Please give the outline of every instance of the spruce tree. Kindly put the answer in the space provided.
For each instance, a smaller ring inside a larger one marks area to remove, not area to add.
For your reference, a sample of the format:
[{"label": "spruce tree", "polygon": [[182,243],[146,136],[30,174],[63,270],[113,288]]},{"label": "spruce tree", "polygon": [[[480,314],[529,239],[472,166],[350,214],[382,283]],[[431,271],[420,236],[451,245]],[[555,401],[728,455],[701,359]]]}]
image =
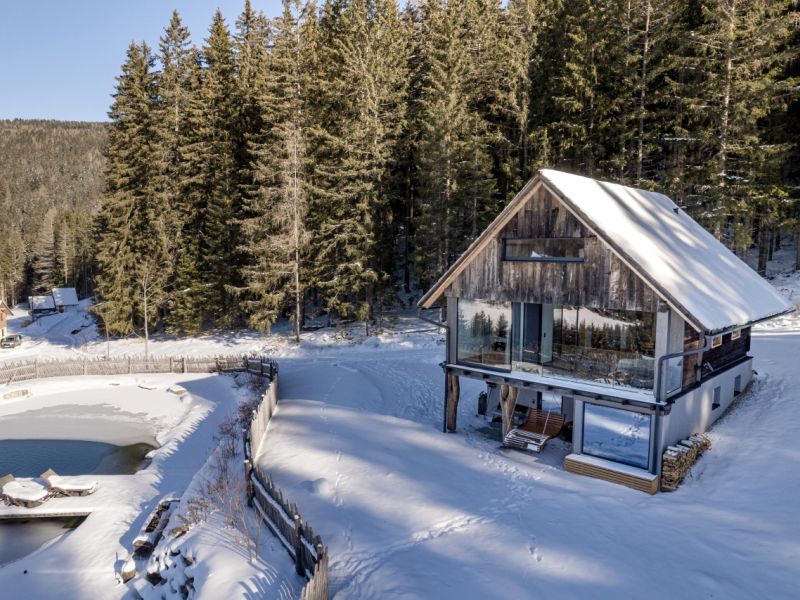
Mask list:
[{"label": "spruce tree", "polygon": [[[314,146],[311,207],[314,253],[317,258],[314,279],[322,293],[327,311],[349,318],[366,318],[372,310],[376,299],[390,283],[392,258],[392,188],[391,167],[399,152],[400,133],[404,123],[406,45],[402,36],[401,17],[394,2],[384,0],[377,2],[331,0],[325,4],[320,24],[321,46],[318,97],[315,103],[315,125],[310,133]],[[389,258],[381,251],[388,248]]]},{"label": "spruce tree", "polygon": [[486,123],[470,101],[476,92],[469,87],[475,67],[470,64],[469,48],[465,43],[467,24],[459,3],[430,0],[421,6],[421,25],[418,30],[415,51],[419,53],[419,87],[414,126],[418,131],[415,155],[418,196],[417,223],[414,239],[415,270],[421,286],[426,288],[466,248],[471,236],[478,234],[496,212],[497,207]]},{"label": "spruce tree", "polygon": [[[259,142],[250,142],[253,157],[254,181],[258,186],[249,203],[249,218],[244,221],[243,228],[247,242],[243,249],[248,259],[243,271],[243,278],[247,286],[246,305],[250,324],[259,330],[268,331],[280,315],[288,308],[293,313],[294,335],[298,341],[303,315],[303,299],[306,287],[305,261],[309,236],[306,229],[307,211],[307,171],[305,131],[307,121],[303,49],[305,42],[299,21],[301,8],[298,0],[284,0],[282,16],[275,21],[270,67],[260,101],[265,120],[272,123]],[[304,18],[315,18],[307,13]]]},{"label": "spruce tree", "polygon": [[32,254],[31,267],[32,280],[31,286],[35,294],[49,294],[58,280],[57,273],[55,231],[56,208],[51,208],[45,214],[31,250]]},{"label": "spruce tree", "polygon": [[169,229],[169,208],[166,195],[158,185],[160,163],[156,146],[158,142],[155,120],[156,87],[153,69],[154,59],[148,46],[131,44],[120,76],[109,116],[111,120],[107,153],[106,188],[98,218],[97,257],[100,272],[97,281],[97,291],[102,303],[105,326],[109,332],[127,334],[140,325],[149,324],[156,320],[159,308],[163,301],[169,273],[170,246]]},{"label": "spruce tree", "polygon": [[200,250],[201,263],[199,268],[204,272],[209,294],[209,304],[204,307],[206,314],[221,325],[236,323],[238,316],[237,301],[230,288],[238,288],[239,265],[238,261],[239,233],[236,221],[241,202],[236,154],[236,87],[234,54],[231,36],[219,9],[214,16],[202,54],[205,65],[201,94],[204,110],[202,129],[205,134],[205,162],[203,166],[204,192],[206,200]]}]

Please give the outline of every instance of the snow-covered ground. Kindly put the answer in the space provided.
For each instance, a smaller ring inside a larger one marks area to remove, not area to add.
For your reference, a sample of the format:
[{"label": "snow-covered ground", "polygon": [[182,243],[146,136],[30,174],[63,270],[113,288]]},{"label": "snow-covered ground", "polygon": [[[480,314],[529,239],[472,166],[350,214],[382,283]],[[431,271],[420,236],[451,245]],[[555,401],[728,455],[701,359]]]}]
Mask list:
[{"label": "snow-covered ground", "polygon": [[[21,383],[10,388],[26,388],[31,396],[0,400],[0,438],[78,439],[123,444],[143,442],[159,444],[146,468],[133,475],[94,475],[100,486],[91,496],[51,499],[35,509],[0,506],[0,513],[26,515],[33,513],[74,512],[90,514],[80,526],[37,551],[0,568],[0,598],[48,599],[53,598],[123,598],[130,591],[117,580],[118,574],[147,515],[163,496],[181,496],[217,444],[218,425],[250,391],[249,386],[241,387],[232,376],[202,375],[138,375],[111,377],[61,378]],[[286,552],[277,545],[265,548],[266,560],[250,565],[240,549],[226,536],[224,527],[200,528],[182,541],[191,548],[198,563],[193,575],[197,577],[197,590],[202,590],[211,568],[227,565],[202,597],[243,597],[263,590],[280,592],[283,574],[294,570]]]},{"label": "snow-covered ground", "polygon": [[[653,496],[564,472],[560,464],[569,446],[556,439],[538,456],[500,449],[496,431],[474,414],[481,383],[463,380],[458,434],[441,434],[443,335],[409,316],[392,323],[395,331],[369,337],[352,327],[346,340],[330,328],[305,334],[300,346],[288,341],[282,331],[267,337],[254,332],[216,333],[189,339],[159,337],[150,344],[153,355],[189,355],[260,352],[280,357],[281,405],[270,426],[267,443],[259,458],[330,548],[332,597],[341,598],[673,598],[794,598],[800,581],[800,452],[795,448],[800,415],[796,402],[800,379],[800,316],[794,315],[755,327],[752,351],[759,374],[753,387],[711,431],[713,445],[677,492]],[[152,504],[170,490],[185,488],[208,455],[216,426],[225,412],[219,398],[232,396],[227,378],[175,376],[208,411],[201,420],[166,411],[163,431],[184,439],[136,476],[138,483],[112,507],[101,509],[77,530],[29,558],[47,577],[20,576],[23,560],[0,570],[0,596],[49,598],[56,590],[53,579],[81,590],[82,597],[113,597],[114,572]],[[296,583],[285,580],[286,554],[273,545],[274,559],[250,566],[239,548],[219,543],[219,528],[212,524],[183,538],[184,549],[197,559],[192,571],[212,597],[290,597]],[[0,351],[0,360],[105,354],[107,345],[84,314],[57,315],[23,328],[24,314],[19,311],[11,327],[27,337],[21,348]],[[800,302],[800,275],[776,275],[771,282],[794,302]],[[164,391],[167,381],[138,376],[128,385],[144,398]],[[140,339],[111,341],[111,355],[140,354],[144,348]],[[103,544],[85,541],[97,528],[107,528]],[[61,384],[74,379],[35,383],[69,393]],[[141,380],[159,383],[155,391],[135,387]]]},{"label": "snow-covered ground", "polygon": [[[753,387],[711,431],[713,445],[677,492],[649,496],[623,487],[570,474],[561,469],[564,445],[550,445],[540,457],[500,449],[498,439],[475,414],[478,383],[463,382],[458,434],[441,434],[442,350],[434,347],[364,353],[361,348],[347,348],[325,355],[281,361],[281,406],[268,431],[268,443],[258,459],[275,477],[330,547],[333,598],[512,598],[535,597],[578,598],[795,598],[800,584],[800,452],[796,448],[800,419],[796,390],[800,388],[800,315],[795,314],[755,328],[752,350],[759,375]],[[777,277],[774,284],[794,302],[800,302],[800,276]]]}]

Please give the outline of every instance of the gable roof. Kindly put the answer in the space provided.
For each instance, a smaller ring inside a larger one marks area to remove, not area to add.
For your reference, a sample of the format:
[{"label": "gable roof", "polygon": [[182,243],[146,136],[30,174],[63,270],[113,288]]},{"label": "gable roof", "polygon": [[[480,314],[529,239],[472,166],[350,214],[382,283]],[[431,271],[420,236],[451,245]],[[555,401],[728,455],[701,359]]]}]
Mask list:
[{"label": "gable roof", "polygon": [[55,302],[52,295],[40,295],[38,296],[31,296],[28,298],[29,302],[29,307],[31,311],[36,310],[56,310]]},{"label": "gable roof", "polygon": [[54,288],[52,292],[56,307],[65,306],[71,306],[79,304],[77,293],[75,288]]},{"label": "gable roof", "polygon": [[0,299],[0,313],[4,314],[7,316],[12,316],[13,314],[12,310],[10,308],[5,301],[5,300]]},{"label": "gable roof", "polygon": [[455,278],[507,222],[522,208],[537,184],[544,185],[558,197],[572,213],[601,239],[670,305],[698,330],[712,332],[736,326],[741,326],[794,310],[794,306],[778,294],[773,287],[663,194],[596,180],[549,169],[540,171],[437,283],[420,301],[420,306],[429,307],[437,301]]}]

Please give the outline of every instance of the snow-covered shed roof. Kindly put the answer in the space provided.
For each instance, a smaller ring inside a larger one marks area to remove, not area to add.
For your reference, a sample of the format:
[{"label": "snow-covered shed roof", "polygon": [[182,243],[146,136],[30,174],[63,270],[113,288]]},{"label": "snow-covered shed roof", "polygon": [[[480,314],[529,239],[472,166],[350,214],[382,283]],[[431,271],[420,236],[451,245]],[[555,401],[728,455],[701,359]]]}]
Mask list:
[{"label": "snow-covered shed roof", "polygon": [[533,188],[539,181],[560,198],[570,211],[602,240],[670,305],[699,330],[711,333],[731,327],[742,326],[793,310],[794,306],[778,294],[772,286],[663,194],[596,180],[545,168],[539,172],[440,280],[420,301],[421,306],[429,307],[435,303],[455,277],[484,246],[485,242],[525,204]]},{"label": "snow-covered shed roof", "polygon": [[56,307],[54,299],[52,295],[41,295],[37,296],[29,296],[29,306],[30,310],[55,310]]},{"label": "snow-covered shed roof", "polygon": [[52,291],[53,298],[57,307],[66,306],[73,306],[79,304],[77,293],[75,288],[54,288]]}]

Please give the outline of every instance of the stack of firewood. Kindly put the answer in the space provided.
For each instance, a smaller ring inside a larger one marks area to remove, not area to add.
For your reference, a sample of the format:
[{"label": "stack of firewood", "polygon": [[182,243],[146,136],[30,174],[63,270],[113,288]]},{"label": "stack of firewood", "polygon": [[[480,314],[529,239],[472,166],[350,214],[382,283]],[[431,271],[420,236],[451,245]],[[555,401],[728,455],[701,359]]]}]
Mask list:
[{"label": "stack of firewood", "polygon": [[710,439],[705,434],[694,435],[666,449],[663,456],[661,486],[661,491],[673,491],[677,489],[683,479],[697,459],[711,444]]}]

